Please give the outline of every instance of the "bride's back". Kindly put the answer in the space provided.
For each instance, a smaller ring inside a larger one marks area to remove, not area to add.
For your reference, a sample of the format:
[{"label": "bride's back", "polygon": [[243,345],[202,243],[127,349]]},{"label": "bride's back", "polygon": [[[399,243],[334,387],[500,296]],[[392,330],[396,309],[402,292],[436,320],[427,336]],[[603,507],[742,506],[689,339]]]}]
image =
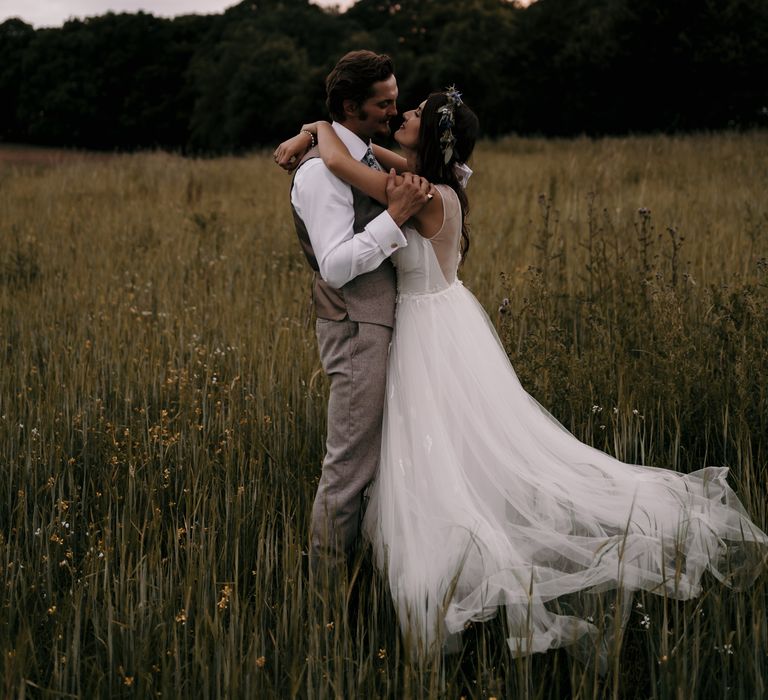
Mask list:
[{"label": "bride's back", "polygon": [[416,294],[436,292],[446,288],[454,283],[460,258],[459,248],[462,220],[461,208],[457,195],[449,185],[436,185],[440,193],[443,206],[443,223],[438,232],[429,238],[423,238],[414,228],[406,227],[405,232],[409,245],[397,252],[391,257],[397,269],[399,293]]}]

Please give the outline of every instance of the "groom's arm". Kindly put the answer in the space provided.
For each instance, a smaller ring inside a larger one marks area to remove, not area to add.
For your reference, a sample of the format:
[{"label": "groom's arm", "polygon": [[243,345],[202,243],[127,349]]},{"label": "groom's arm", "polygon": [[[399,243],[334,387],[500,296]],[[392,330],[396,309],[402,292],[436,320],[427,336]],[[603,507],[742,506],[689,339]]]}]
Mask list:
[{"label": "groom's arm", "polygon": [[297,212],[306,226],[318,264],[321,278],[334,288],[339,288],[357,276],[375,269],[396,250],[407,245],[406,239],[390,212],[385,211],[371,221],[361,233],[354,234],[354,220],[353,197],[349,186],[331,173],[317,157],[304,163],[296,174],[291,194],[291,200]]}]

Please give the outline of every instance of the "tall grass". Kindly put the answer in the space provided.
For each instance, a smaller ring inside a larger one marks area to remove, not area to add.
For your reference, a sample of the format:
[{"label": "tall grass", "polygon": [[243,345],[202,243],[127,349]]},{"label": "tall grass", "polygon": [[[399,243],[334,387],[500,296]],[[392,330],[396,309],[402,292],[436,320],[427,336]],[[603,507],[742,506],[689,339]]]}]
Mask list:
[{"label": "tall grass", "polygon": [[[327,390],[308,313],[309,277],[294,236],[287,203],[288,178],[265,155],[197,162],[160,153],[0,167],[0,494],[0,685],[4,697],[308,697],[753,698],[765,695],[768,675],[768,576],[739,593],[708,579],[702,597],[684,604],[648,595],[637,595],[626,632],[605,678],[560,651],[518,660],[508,657],[501,620],[470,628],[461,654],[412,662],[404,651],[387,591],[361,548],[354,589],[311,590],[304,572],[309,516],[323,453]],[[461,274],[492,315],[523,384],[580,438],[628,461],[689,471],[710,464],[731,466],[731,481],[758,526],[768,523],[768,194],[768,134],[760,133],[568,141],[512,140],[480,146],[470,187],[473,248]]]}]

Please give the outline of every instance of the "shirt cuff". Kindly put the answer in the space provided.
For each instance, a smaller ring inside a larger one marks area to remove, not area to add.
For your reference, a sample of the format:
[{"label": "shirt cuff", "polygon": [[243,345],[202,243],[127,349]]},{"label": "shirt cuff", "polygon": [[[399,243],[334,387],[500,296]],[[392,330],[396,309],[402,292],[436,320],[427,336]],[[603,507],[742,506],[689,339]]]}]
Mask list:
[{"label": "shirt cuff", "polygon": [[369,222],[365,228],[383,252],[385,256],[389,256],[399,249],[407,246],[407,240],[400,229],[391,217],[386,210]]}]

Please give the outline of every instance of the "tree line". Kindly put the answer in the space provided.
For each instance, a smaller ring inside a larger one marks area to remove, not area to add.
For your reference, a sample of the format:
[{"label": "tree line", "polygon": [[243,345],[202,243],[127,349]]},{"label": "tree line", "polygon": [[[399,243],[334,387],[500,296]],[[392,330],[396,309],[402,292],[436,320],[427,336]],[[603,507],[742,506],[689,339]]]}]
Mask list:
[{"label": "tree line", "polygon": [[481,119],[485,136],[513,133],[560,136],[753,127],[768,124],[768,1],[751,0],[539,0],[525,7],[503,0],[360,0],[345,13],[323,9],[304,0],[247,0],[218,15],[158,18],[148,14],[110,14],[37,30],[17,18],[0,23],[0,140],[105,149],[167,148],[187,153],[225,153],[273,144],[294,132],[302,121],[324,117],[324,77],[338,58],[349,49],[366,48],[390,54],[395,62],[402,109],[415,105],[432,90],[455,83]]}]

